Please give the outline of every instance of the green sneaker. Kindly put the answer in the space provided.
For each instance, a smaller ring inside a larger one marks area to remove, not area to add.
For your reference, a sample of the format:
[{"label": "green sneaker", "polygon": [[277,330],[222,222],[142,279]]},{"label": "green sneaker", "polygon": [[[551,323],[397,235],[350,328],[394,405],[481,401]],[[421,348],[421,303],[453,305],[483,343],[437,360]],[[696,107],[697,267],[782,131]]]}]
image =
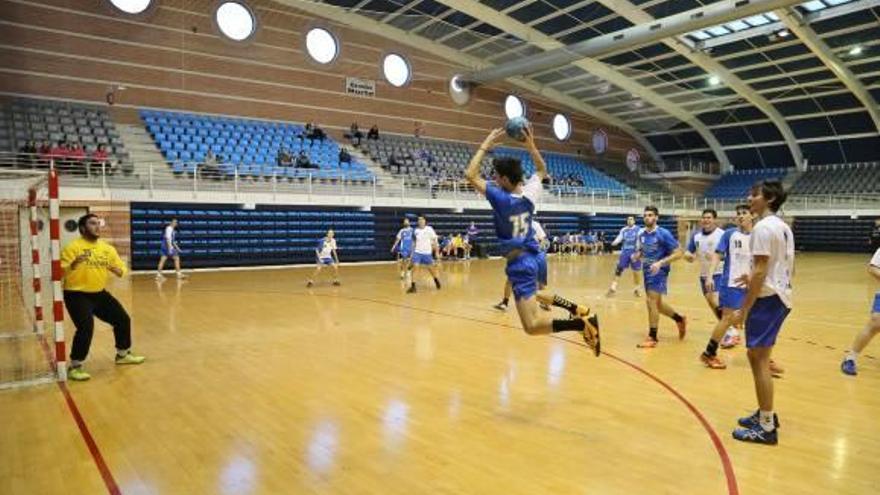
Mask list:
[{"label": "green sneaker", "polygon": [[76,367],[68,369],[67,376],[69,380],[78,381],[88,381],[91,377],[89,373],[88,373],[80,367]]},{"label": "green sneaker", "polygon": [[143,363],[145,361],[145,357],[136,355],[129,351],[128,353],[121,357],[117,355],[114,362],[118,365],[139,364]]}]

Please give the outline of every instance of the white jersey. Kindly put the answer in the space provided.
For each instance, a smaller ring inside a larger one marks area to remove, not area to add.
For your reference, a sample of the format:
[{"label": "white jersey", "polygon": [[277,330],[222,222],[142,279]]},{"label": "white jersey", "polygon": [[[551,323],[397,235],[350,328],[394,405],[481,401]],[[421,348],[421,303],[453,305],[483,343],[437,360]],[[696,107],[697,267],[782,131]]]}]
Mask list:
[{"label": "white jersey", "polygon": [[792,289],[791,279],[794,268],[794,236],[788,225],[776,215],[771,215],[762,219],[755,225],[750,240],[751,256],[768,256],[767,274],[762,288],[759,297],[778,295],[783,303],[790,309]]},{"label": "white jersey", "polygon": [[[700,229],[693,235],[691,241],[688,246],[688,252],[694,253],[700,264],[700,276],[706,278],[709,274],[709,269],[711,264],[712,256],[716,249],[724,233],[723,229],[716,227],[713,231],[707,234]],[[723,270],[723,265],[719,264],[713,275],[721,274]]]},{"label": "white jersey", "polygon": [[743,288],[745,287],[736,280],[745,275],[750,275],[751,268],[750,234],[737,230],[731,234],[725,261],[728,272],[728,278],[727,283],[728,287]]},{"label": "white jersey", "polygon": [[880,248],[878,248],[875,252],[869,263],[870,265],[875,267],[880,268]]},{"label": "white jersey", "polygon": [[538,221],[534,220],[532,222],[532,228],[534,232],[534,238],[539,244],[544,242],[547,238],[546,234],[544,230]]},{"label": "white jersey", "polygon": [[323,259],[332,258],[332,251],[337,250],[337,244],[335,239],[330,239],[324,238],[320,245],[319,258]]},{"label": "white jersey", "polygon": [[164,228],[163,241],[166,245],[175,243],[175,230],[173,226],[169,225]]},{"label": "white jersey", "polygon": [[415,240],[415,253],[420,254],[431,255],[433,252],[433,247],[438,238],[434,230],[431,226],[426,226],[423,228],[416,227],[413,232]]}]

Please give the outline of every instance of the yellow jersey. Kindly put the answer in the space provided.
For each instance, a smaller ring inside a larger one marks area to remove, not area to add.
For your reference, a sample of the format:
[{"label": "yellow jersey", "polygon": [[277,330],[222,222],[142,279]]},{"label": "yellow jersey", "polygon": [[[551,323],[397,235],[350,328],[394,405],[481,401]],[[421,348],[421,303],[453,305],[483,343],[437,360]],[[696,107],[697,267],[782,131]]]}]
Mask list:
[{"label": "yellow jersey", "polygon": [[[63,284],[64,290],[94,293],[104,291],[111,272],[107,268],[116,267],[126,273],[126,268],[115,248],[108,243],[100,239],[93,242],[80,237],[66,245],[61,254],[61,266],[64,273]],[[75,268],[71,269],[71,265],[79,256],[84,254],[88,255],[87,259],[78,264]]]}]

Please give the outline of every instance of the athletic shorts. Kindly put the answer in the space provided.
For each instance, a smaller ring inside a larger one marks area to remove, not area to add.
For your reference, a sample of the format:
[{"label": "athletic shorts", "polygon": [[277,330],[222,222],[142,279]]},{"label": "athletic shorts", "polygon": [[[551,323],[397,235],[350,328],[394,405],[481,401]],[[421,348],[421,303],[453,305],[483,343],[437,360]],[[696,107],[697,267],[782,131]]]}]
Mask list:
[{"label": "athletic shorts", "polygon": [[790,312],[790,308],[784,305],[778,295],[757,298],[751,309],[745,322],[746,344],[747,348],[760,347],[770,347],[774,345],[783,323]]},{"label": "athletic shorts", "polygon": [[[715,292],[719,292],[719,290],[722,284],[721,282],[722,276],[721,274],[714,274],[713,278],[715,285]],[[705,296],[707,293],[705,286],[706,277],[700,276],[699,280],[700,282],[700,287],[703,295]]]},{"label": "athletic shorts", "polygon": [[537,275],[539,284],[545,286],[547,285],[547,260],[545,252],[542,251],[537,254],[538,260],[538,273]]},{"label": "athletic shorts", "polygon": [[423,265],[430,266],[434,264],[433,256],[430,254],[414,253],[412,256],[412,260],[413,264],[418,265]]},{"label": "athletic shorts", "polygon": [[631,260],[636,251],[626,250],[621,251],[616,269],[616,274],[619,275],[628,268],[632,270],[637,271],[642,269],[642,265],[641,260]]},{"label": "athletic shorts", "polygon": [[875,294],[875,297],[873,302],[872,313],[880,313],[880,292],[879,292]]},{"label": "athletic shorts", "polygon": [[334,259],[332,258],[320,258],[319,261],[320,264],[325,265],[330,265],[334,264]]},{"label": "athletic shorts", "polygon": [[[535,253],[524,252],[515,259],[508,261],[505,271],[510,282],[516,300],[526,299],[536,294],[538,289],[538,280],[542,262],[539,255]],[[544,261],[544,269],[546,275],[546,261]]]},{"label": "athletic shorts", "polygon": [[747,291],[745,288],[722,286],[719,291],[719,307],[734,310],[738,310],[742,308]]},{"label": "athletic shorts", "polygon": [[170,257],[174,257],[179,255],[179,253],[177,249],[171,248],[170,250],[163,242],[163,244],[160,248],[161,255],[163,256]]},{"label": "athletic shorts", "polygon": [[663,295],[667,294],[667,287],[668,273],[661,271],[655,275],[650,274],[646,269],[643,273],[644,277],[644,283],[646,292],[655,292]]},{"label": "athletic shorts", "polygon": [[407,259],[411,257],[412,255],[412,248],[408,247],[407,248],[399,250],[398,255],[399,253],[399,257],[403,259]]}]

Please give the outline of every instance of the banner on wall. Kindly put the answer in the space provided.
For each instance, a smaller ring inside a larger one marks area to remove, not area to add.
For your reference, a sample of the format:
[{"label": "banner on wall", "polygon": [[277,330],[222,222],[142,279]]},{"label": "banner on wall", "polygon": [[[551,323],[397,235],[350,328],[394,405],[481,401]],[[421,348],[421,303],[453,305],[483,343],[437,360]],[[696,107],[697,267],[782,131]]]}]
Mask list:
[{"label": "banner on wall", "polygon": [[376,91],[376,84],[374,80],[370,80],[351,77],[346,77],[345,90],[347,94],[365,97],[375,97]]},{"label": "banner on wall", "polygon": [[631,172],[635,172],[639,166],[640,160],[640,155],[637,149],[632,148],[627,152],[626,159],[626,164],[628,168]]},{"label": "banner on wall", "polygon": [[608,142],[608,138],[607,134],[603,129],[599,128],[594,131],[592,137],[592,145],[594,153],[598,155],[604,154],[607,149]]}]

